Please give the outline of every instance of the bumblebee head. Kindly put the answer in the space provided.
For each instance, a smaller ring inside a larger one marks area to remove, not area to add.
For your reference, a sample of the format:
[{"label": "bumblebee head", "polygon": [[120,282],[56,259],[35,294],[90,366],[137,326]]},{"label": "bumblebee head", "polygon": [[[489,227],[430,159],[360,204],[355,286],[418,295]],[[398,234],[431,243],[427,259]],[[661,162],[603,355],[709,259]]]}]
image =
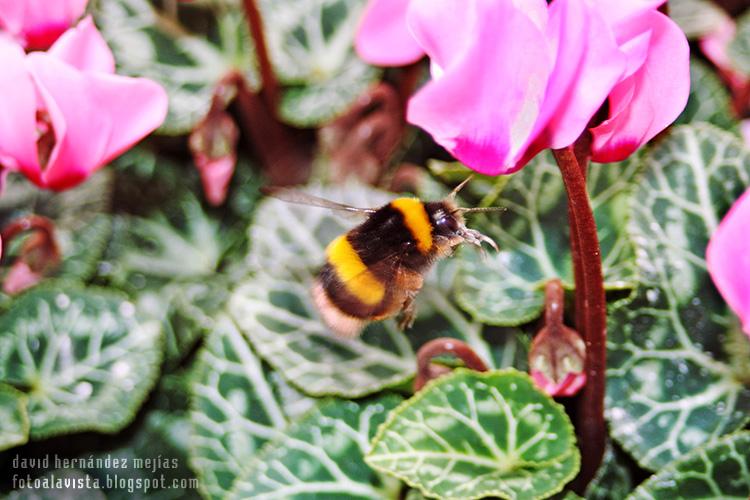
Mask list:
[{"label": "bumblebee head", "polygon": [[486,242],[497,251],[498,247],[492,239],[476,230],[466,227],[464,219],[462,214],[466,211],[472,211],[472,210],[459,207],[450,199],[446,199],[438,202],[425,203],[425,207],[430,217],[431,223],[433,227],[433,234],[437,237],[445,238],[450,246],[453,247],[465,242],[481,247],[482,242]]}]

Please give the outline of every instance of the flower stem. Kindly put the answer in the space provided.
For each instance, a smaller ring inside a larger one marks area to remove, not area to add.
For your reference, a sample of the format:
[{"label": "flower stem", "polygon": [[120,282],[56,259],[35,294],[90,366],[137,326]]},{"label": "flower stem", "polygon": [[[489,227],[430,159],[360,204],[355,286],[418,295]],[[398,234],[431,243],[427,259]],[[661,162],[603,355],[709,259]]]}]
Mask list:
[{"label": "flower stem", "polygon": [[577,401],[576,425],[582,457],[581,470],[574,484],[574,489],[581,495],[596,473],[604,453],[606,437],[606,425],[604,419],[605,376],[606,364],[606,306],[600,248],[595,221],[586,188],[585,177],[574,150],[573,146],[553,151],[562,175],[568,197],[572,244],[576,286],[576,319],[581,322],[576,325],[586,344],[586,359],[585,368],[587,383]]},{"label": "flower stem", "polygon": [[261,16],[255,0],[243,0],[243,4],[247,21],[254,44],[262,82],[262,95],[266,105],[275,117],[278,109],[279,95],[278,82],[274,73],[268,52]]}]

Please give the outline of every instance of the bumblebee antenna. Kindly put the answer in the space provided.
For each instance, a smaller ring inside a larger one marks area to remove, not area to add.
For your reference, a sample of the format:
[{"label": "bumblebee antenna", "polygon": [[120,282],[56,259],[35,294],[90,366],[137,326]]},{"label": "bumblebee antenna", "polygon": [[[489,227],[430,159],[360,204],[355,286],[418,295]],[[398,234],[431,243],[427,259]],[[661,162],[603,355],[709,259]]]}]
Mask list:
[{"label": "bumblebee antenna", "polygon": [[506,211],[508,207],[473,207],[469,208],[465,207],[459,207],[453,211],[455,212],[464,213],[489,212],[493,212]]},{"label": "bumblebee antenna", "polygon": [[459,192],[474,176],[474,174],[471,174],[457,186],[453,189],[453,191],[445,198],[449,200],[454,200]]}]

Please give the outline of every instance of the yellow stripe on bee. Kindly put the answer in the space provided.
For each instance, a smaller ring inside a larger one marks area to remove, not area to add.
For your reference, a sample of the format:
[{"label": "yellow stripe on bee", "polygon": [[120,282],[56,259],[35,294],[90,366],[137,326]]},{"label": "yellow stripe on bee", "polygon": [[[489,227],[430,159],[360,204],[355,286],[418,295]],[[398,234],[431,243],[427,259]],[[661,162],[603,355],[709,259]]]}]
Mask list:
[{"label": "yellow stripe on bee", "polygon": [[368,306],[373,306],[378,304],[382,301],[385,294],[385,287],[369,270],[348,240],[345,234],[332,241],[326,249],[327,260],[334,270],[338,278],[344,285],[349,293]]},{"label": "yellow stripe on bee", "polygon": [[403,214],[405,226],[408,228],[416,242],[418,250],[424,254],[428,253],[432,247],[433,243],[432,234],[432,225],[423,203],[420,200],[412,198],[399,198],[394,200],[390,203],[392,207],[398,210]]}]

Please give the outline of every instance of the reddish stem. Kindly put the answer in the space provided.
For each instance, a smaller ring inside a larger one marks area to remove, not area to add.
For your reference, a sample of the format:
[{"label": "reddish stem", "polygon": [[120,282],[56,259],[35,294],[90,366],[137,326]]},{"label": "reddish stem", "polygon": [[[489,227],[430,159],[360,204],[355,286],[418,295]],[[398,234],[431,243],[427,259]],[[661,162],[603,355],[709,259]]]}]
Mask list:
[{"label": "reddish stem", "polygon": [[573,146],[553,151],[562,175],[568,197],[571,226],[571,238],[575,240],[578,251],[573,255],[576,272],[576,317],[583,321],[575,326],[586,343],[586,359],[585,368],[587,383],[577,401],[576,425],[582,456],[581,470],[574,484],[575,491],[582,493],[597,471],[603,456],[606,437],[606,426],[604,418],[605,375],[606,365],[606,306],[601,259],[601,253],[595,221],[586,188],[585,179]]},{"label": "reddish stem", "polygon": [[266,43],[261,15],[255,0],[243,0],[243,4],[251,35],[253,39],[263,86],[262,93],[266,105],[275,118],[277,113],[279,98],[279,91],[278,82],[272,67]]},{"label": "reddish stem", "polygon": [[[9,223],[2,229],[1,236],[5,245],[16,236],[24,232],[31,230],[38,230],[43,232],[49,237],[51,241],[55,241],[54,234],[54,224],[48,218],[36,215],[27,215],[16,219]],[[57,248],[56,242],[54,247]]]},{"label": "reddish stem", "polygon": [[[586,286],[581,263],[581,259],[578,236],[578,230],[572,206],[569,202],[568,207],[568,215],[570,235],[571,258],[574,264],[573,268],[575,287],[575,304],[583,304],[586,300]],[[573,145],[574,152],[581,174],[585,181],[590,160],[591,154],[591,146],[592,138],[591,133],[587,130]],[[583,325],[585,321],[585,307],[576,307],[574,315],[576,326]]]},{"label": "reddish stem", "polygon": [[462,360],[467,368],[482,372],[487,371],[487,367],[483,360],[478,356],[470,346],[459,340],[452,338],[439,338],[428,342],[421,347],[417,354],[417,373],[414,383],[414,388],[415,392],[419,390],[429,381],[451,371],[450,369],[444,366],[430,363],[432,359],[437,356],[446,354],[454,356]]},{"label": "reddish stem", "polygon": [[420,78],[423,72],[423,66],[420,60],[401,69],[400,78],[397,84],[397,90],[404,112],[404,118],[405,116],[405,112],[408,101],[414,93],[420,80]]},{"label": "reddish stem", "polygon": [[564,292],[561,281],[556,278],[548,281],[545,287],[545,325],[559,325],[563,324],[564,301]]},{"label": "reddish stem", "polygon": [[309,176],[311,156],[307,143],[301,135],[301,131],[291,129],[278,121],[261,97],[250,91],[243,76],[238,73],[231,73],[225,80],[234,82],[237,91],[235,102],[243,131],[249,138],[252,143],[269,182],[276,185],[291,185],[305,182]]}]

